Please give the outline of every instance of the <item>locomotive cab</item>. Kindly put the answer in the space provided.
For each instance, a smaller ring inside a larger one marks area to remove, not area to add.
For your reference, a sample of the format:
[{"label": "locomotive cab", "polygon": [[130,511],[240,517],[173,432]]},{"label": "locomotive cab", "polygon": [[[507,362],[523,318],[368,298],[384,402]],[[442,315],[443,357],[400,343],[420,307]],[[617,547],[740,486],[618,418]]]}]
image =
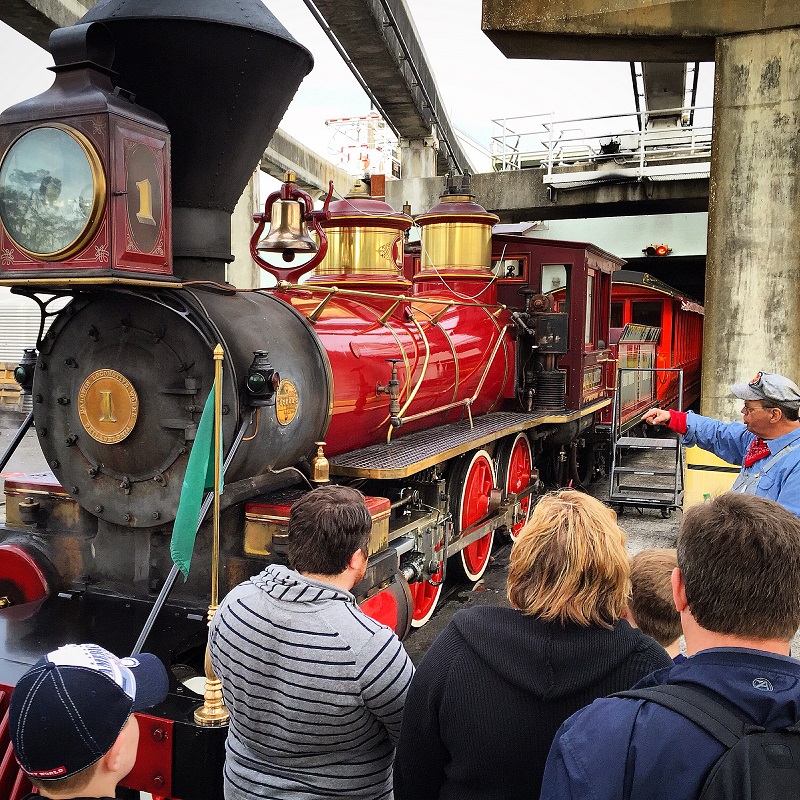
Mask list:
[{"label": "locomotive cab", "polygon": [[580,409],[607,396],[607,386],[613,385],[613,367],[611,363],[608,337],[612,273],[623,265],[624,261],[589,244],[539,239],[507,234],[498,234],[493,237],[492,260],[498,286],[498,300],[511,308],[521,308],[525,294],[533,293],[549,299],[543,303],[557,312],[568,314],[567,341],[564,351],[558,361],[558,367],[566,373],[564,406],[568,409]]}]

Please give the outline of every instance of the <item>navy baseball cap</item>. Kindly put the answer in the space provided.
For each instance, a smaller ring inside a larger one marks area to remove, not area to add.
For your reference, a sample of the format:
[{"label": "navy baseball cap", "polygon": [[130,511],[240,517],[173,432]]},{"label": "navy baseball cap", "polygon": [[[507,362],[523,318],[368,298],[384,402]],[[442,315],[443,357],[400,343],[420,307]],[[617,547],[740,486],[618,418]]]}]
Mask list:
[{"label": "navy baseball cap", "polygon": [[800,402],[800,388],[787,377],[773,373],[759,372],[748,384],[736,384],[731,387],[731,392],[739,399],[755,401],[769,401],[790,406],[797,406]]},{"label": "navy baseball cap", "polygon": [[166,668],[156,656],[147,653],[121,659],[96,644],[71,644],[62,647],[41,658],[18,682],[12,693],[9,710],[9,721],[11,740],[17,760],[26,774],[40,780],[58,780],[74,775],[100,760],[111,748],[132,712],[146,709],[163,701],[169,688]]}]

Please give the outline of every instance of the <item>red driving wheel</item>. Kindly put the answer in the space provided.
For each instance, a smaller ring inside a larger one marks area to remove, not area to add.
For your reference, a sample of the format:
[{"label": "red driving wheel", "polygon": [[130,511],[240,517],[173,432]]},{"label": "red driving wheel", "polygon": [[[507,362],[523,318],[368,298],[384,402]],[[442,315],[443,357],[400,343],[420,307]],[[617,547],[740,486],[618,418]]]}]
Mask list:
[{"label": "red driving wheel", "polygon": [[[463,458],[453,471],[449,481],[449,489],[454,525],[458,534],[480,520],[487,516],[491,500],[491,493],[496,484],[495,472],[491,456],[484,450],[480,450]],[[457,565],[461,573],[470,581],[477,581],[482,577],[489,563],[495,531],[491,531],[466,547],[458,553]]]},{"label": "red driving wheel", "polygon": [[[533,459],[530,443],[525,433],[520,433],[513,437],[509,437],[502,442],[497,458],[498,468],[498,482],[506,494],[510,492],[519,493],[529,486],[532,474]],[[528,495],[520,501],[524,517],[512,526],[509,532],[512,541],[516,541],[522,529],[529,518],[532,505],[532,497]]]},{"label": "red driving wheel", "polygon": [[389,585],[373,596],[363,601],[360,605],[361,610],[370,617],[392,629],[400,639],[404,638],[409,631],[412,614],[413,604],[410,588],[404,577],[396,573]]}]

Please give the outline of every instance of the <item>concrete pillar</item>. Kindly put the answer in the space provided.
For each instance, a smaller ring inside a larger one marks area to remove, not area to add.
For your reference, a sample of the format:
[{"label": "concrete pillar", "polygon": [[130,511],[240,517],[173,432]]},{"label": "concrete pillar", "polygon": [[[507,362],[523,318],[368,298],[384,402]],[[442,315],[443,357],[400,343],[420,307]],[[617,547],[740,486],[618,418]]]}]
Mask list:
[{"label": "concrete pillar", "polygon": [[438,142],[435,136],[418,139],[400,139],[400,153],[401,175],[402,179],[433,177],[437,175],[437,164]]},{"label": "concrete pillar", "polygon": [[714,114],[714,140],[711,171],[702,396],[702,413],[724,419],[738,419],[741,402],[730,397],[730,383],[749,380],[759,370],[782,373],[800,382],[800,321],[797,314],[800,297],[800,77],[800,29],[793,28],[719,38],[717,42]]},{"label": "concrete pillar", "polygon": [[235,257],[234,261],[227,265],[227,281],[239,288],[256,288],[262,286],[262,276],[268,276],[252,259],[249,249],[250,239],[254,230],[253,214],[256,210],[259,199],[259,169],[251,178],[235,208],[231,220],[231,251]]}]

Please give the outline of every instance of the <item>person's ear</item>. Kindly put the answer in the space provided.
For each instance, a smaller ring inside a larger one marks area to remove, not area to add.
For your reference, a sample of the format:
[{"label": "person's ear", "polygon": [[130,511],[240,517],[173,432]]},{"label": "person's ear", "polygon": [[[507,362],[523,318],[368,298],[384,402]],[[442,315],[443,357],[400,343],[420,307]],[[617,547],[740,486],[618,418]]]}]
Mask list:
[{"label": "person's ear", "polygon": [[128,732],[124,726],[120,733],[112,746],[102,759],[102,762],[108,772],[115,773],[119,771],[121,767],[124,755],[126,740]]},{"label": "person's ear", "polygon": [[673,597],[673,601],[678,612],[681,613],[688,608],[685,585],[680,568],[676,567],[672,572],[671,577],[671,582]]},{"label": "person's ear", "polygon": [[624,610],[620,616],[620,618],[625,620],[632,626],[630,627],[638,628],[634,617],[629,606],[626,606]]},{"label": "person's ear", "polygon": [[350,559],[348,563],[348,567],[353,570],[358,571],[361,567],[366,559],[366,556],[363,550],[359,549],[352,554]]},{"label": "person's ear", "polygon": [[127,774],[133,766],[138,749],[139,735],[138,722],[132,713],[121,730],[112,746],[103,757],[100,762],[102,769],[121,778]]}]

